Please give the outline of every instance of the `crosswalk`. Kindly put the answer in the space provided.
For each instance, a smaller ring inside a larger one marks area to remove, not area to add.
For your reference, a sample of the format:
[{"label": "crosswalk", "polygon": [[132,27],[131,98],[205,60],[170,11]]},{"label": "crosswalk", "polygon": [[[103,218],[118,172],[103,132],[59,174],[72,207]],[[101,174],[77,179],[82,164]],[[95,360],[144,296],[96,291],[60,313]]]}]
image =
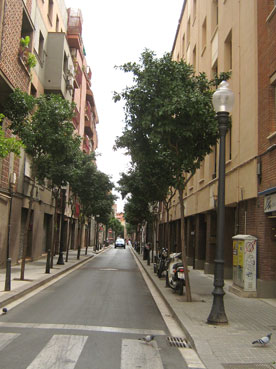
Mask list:
[{"label": "crosswalk", "polygon": [[[46,344],[41,349],[33,360],[28,365],[25,369],[74,369],[76,366],[88,338],[87,335],[53,334]],[[148,344],[137,339],[122,339],[121,346],[121,358],[120,369],[133,369],[137,368],[150,369],[164,369],[160,355],[158,346],[155,341]],[[15,340],[24,339],[24,334],[18,333],[0,333],[0,357],[3,350]],[[0,369],[1,367],[1,358],[0,360]]]}]

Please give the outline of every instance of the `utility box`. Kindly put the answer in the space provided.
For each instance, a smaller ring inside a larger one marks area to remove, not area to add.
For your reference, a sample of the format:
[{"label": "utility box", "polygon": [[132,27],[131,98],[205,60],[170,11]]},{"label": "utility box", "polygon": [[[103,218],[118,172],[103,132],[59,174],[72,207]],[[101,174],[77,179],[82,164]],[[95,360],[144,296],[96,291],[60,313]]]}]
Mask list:
[{"label": "utility box", "polygon": [[253,236],[249,235],[237,235],[232,238],[233,240],[233,283],[241,288],[245,291],[256,291],[256,274],[257,238]]}]

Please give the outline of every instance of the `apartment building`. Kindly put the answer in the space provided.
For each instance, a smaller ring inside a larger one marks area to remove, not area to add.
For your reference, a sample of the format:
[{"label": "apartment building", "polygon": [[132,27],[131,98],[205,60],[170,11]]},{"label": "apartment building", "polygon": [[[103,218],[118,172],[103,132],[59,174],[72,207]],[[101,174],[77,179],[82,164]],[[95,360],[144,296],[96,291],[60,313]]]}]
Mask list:
[{"label": "apartment building", "polygon": [[[274,160],[276,163],[275,138],[275,73],[276,69],[275,50],[275,0],[269,0],[186,0],[184,2],[172,50],[172,59],[177,60],[183,59],[194,67],[195,73],[204,72],[210,80],[218,73],[231,71],[230,86],[235,95],[235,103],[231,118],[231,125],[226,136],[226,170],[225,179],[226,185],[225,200],[226,220],[224,246],[225,266],[225,277],[231,279],[233,271],[233,236],[239,234],[251,235],[257,237],[257,296],[276,296],[276,234],[275,211],[276,181]],[[208,273],[213,273],[216,242],[216,215],[218,188],[218,143],[210,155],[206,157],[185,190],[185,233],[189,264]],[[175,249],[180,248],[180,214],[178,200],[174,198],[170,211],[171,247]],[[161,240],[164,232],[164,225],[161,229]],[[165,213],[161,220],[165,223]]]},{"label": "apartment building", "polygon": [[[58,93],[65,99],[75,102],[76,106],[75,116],[72,123],[76,131],[82,138],[82,150],[87,153],[93,152],[97,147],[97,138],[96,125],[98,121],[96,106],[91,86],[91,71],[86,61],[84,47],[82,39],[82,16],[80,10],[66,9],[64,0],[0,0],[0,105],[3,106],[9,93],[17,87],[35,96],[46,93]],[[16,159],[13,154],[1,161],[0,204],[0,231],[1,237],[0,252],[1,264],[5,263],[7,246],[9,243],[9,253],[13,263],[18,261],[22,257],[23,237],[23,232],[26,221],[30,190],[32,181],[29,159],[23,151],[21,157]],[[27,257],[36,259],[49,249],[53,239],[54,217],[55,202],[53,198],[51,189],[46,186],[36,185],[35,194],[30,227],[29,226]],[[66,205],[65,214],[65,222],[67,231],[71,227],[71,242],[70,247],[75,248],[77,244],[79,205],[76,202],[72,223],[68,220],[72,213],[70,206]],[[22,55],[19,41],[27,36],[30,40],[27,49],[27,54]],[[35,57],[36,65],[31,69],[27,62],[29,53]],[[88,238],[87,226],[83,236],[82,243]],[[68,199],[70,188],[66,188],[66,198]],[[8,242],[8,226],[10,226],[10,239]],[[11,185],[13,189],[11,202]]]}]

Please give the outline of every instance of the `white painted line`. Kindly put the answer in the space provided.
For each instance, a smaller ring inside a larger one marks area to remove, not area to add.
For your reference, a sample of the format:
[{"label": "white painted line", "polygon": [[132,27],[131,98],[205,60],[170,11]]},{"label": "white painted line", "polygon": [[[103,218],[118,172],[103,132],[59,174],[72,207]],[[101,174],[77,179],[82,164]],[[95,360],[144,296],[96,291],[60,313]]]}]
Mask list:
[{"label": "white painted line", "polygon": [[[171,335],[175,337],[185,337],[185,334],[182,329],[173,317],[168,307],[165,303],[163,298],[143,268],[138,260],[137,256],[132,252],[137,264],[144,279],[151,293],[162,316],[169,330]],[[191,349],[183,348],[178,348],[183,358],[187,364],[188,368],[206,369],[205,365],[203,364],[195,350]]]},{"label": "white painted line", "polygon": [[16,338],[21,334],[13,333],[0,333],[0,350],[1,350],[5,347]]},{"label": "white painted line", "polygon": [[117,327],[95,326],[81,325],[59,324],[50,324],[34,323],[4,322],[0,322],[0,327],[8,328],[12,328],[45,329],[51,329],[68,330],[87,331],[91,331],[109,333],[115,333],[134,334],[145,335],[149,334],[156,335],[165,335],[165,332],[162,330],[149,330],[143,329],[125,328]]},{"label": "white painted line", "polygon": [[88,337],[86,336],[62,335],[54,335],[47,344],[44,348],[27,368],[28,369],[74,369],[77,361],[80,355]]},{"label": "white painted line", "polygon": [[148,344],[138,340],[124,339],[122,340],[121,359],[121,369],[164,369],[157,345],[155,341]]}]

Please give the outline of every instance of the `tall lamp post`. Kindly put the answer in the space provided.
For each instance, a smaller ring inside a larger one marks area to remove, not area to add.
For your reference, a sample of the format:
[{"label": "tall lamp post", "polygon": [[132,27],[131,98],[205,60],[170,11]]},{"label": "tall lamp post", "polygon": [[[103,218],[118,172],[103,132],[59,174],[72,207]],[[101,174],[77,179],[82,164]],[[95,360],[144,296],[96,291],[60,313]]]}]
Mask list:
[{"label": "tall lamp post", "polygon": [[225,81],[222,81],[213,95],[213,105],[216,112],[219,125],[219,135],[220,139],[219,154],[219,166],[218,189],[218,201],[217,224],[217,239],[215,264],[214,277],[213,303],[211,311],[207,320],[207,323],[212,324],[226,324],[228,321],[225,313],[223,297],[225,293],[223,289],[224,283],[224,239],[225,217],[225,139],[227,130],[229,126],[229,116],[234,104],[234,93],[228,88],[229,84]]}]

